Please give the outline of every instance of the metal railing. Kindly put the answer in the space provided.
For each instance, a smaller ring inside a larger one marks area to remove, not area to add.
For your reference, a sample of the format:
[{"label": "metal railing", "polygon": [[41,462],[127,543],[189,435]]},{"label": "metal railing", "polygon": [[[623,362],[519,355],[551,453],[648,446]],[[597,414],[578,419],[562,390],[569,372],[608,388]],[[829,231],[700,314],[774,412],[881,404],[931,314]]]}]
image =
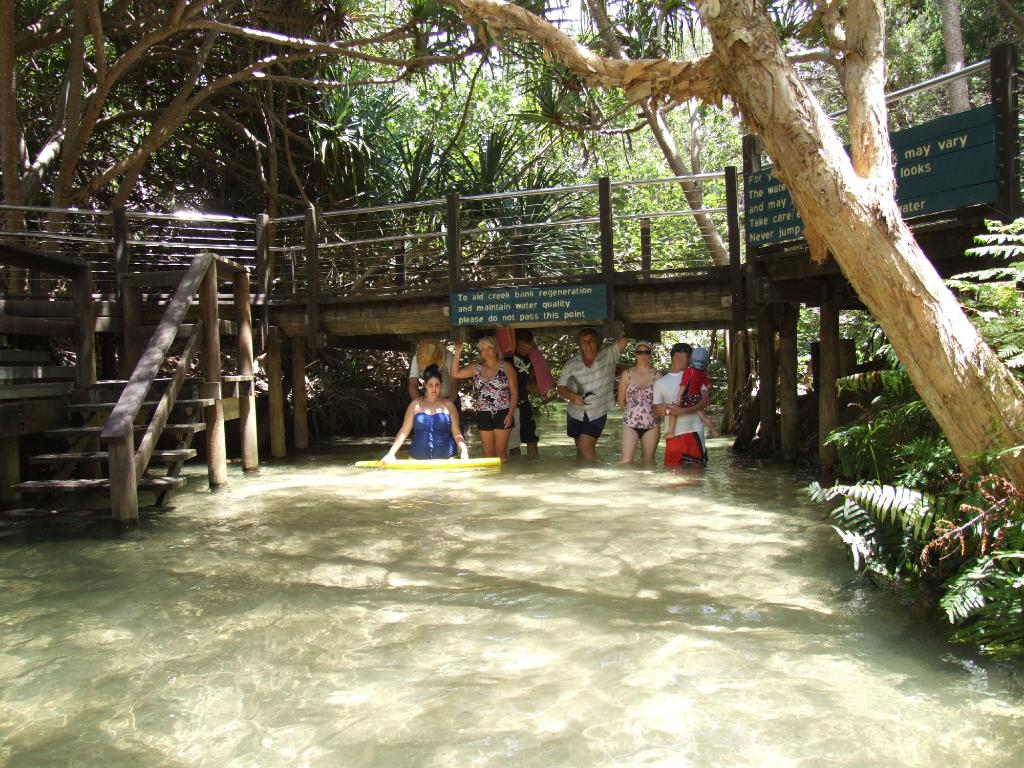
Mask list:
[{"label": "metal railing", "polygon": [[[0,204],[0,237],[41,253],[81,259],[89,263],[92,270],[95,291],[102,296],[112,296],[118,293],[118,273],[186,268],[199,252],[211,252],[239,263],[252,273],[256,267],[256,256],[254,219],[189,212],[170,214],[146,212],[51,208],[38,206],[15,206]],[[30,271],[28,279],[29,293],[58,297],[67,295],[66,285]]]},{"label": "metal railing", "polygon": [[[67,209],[0,205],[0,236],[38,251],[80,258],[90,263],[99,295],[119,295],[118,274],[186,268],[199,252],[213,253],[243,265],[255,278],[259,299],[294,301],[318,297],[385,296],[447,293],[455,282],[461,285],[500,286],[593,279],[603,275],[602,241],[612,242],[613,270],[653,277],[680,274],[712,264],[694,215],[711,220],[719,238],[726,240],[723,172],[682,177],[608,182],[607,218],[612,229],[603,235],[600,184],[521,190],[322,212],[314,211],[267,220],[263,254],[258,219],[191,212],[168,213]],[[695,186],[703,196],[703,207],[695,212],[690,207],[680,184]],[[63,296],[63,289],[39,278],[33,288],[50,296]]]},{"label": "metal railing", "polygon": [[[316,296],[443,294],[457,286],[506,286],[597,279],[603,275],[602,237],[612,242],[613,272],[637,273],[649,278],[683,274],[711,266],[713,261],[695,217],[703,215],[723,244],[727,239],[724,172],[608,183],[610,232],[602,234],[600,183],[462,196],[453,195],[448,199],[322,212],[311,209],[303,214],[270,220],[270,297],[279,300]],[[681,184],[691,184],[703,205],[692,211]],[[317,280],[314,286],[308,280],[313,263]]]}]

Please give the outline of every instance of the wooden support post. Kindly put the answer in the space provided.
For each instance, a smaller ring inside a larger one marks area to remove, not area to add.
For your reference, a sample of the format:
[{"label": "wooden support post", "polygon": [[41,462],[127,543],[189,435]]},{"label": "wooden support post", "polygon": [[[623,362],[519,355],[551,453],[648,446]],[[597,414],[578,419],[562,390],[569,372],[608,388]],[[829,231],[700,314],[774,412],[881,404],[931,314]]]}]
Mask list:
[{"label": "wooden support post", "polygon": [[820,313],[819,369],[818,383],[819,429],[819,467],[822,474],[827,476],[833,473],[836,461],[836,450],[834,445],[825,443],[829,435],[838,424],[839,407],[836,381],[839,374],[839,356],[838,352],[839,332],[839,314],[838,305],[832,297],[832,289],[826,289],[829,298],[822,301]]},{"label": "wooden support post", "polygon": [[275,458],[283,458],[287,456],[284,402],[281,333],[276,327],[270,327],[268,334],[267,361],[268,393],[271,445],[271,456]]},{"label": "wooden support post", "polygon": [[741,259],[741,252],[737,171],[734,166],[727,166],[725,170],[728,241],[730,262],[731,330],[738,333],[746,330],[746,297],[743,280],[743,265]]},{"label": "wooden support post", "polygon": [[[77,328],[76,381],[78,390],[73,397],[78,402],[86,401],[90,393],[89,386],[97,382],[97,348],[96,341],[92,275],[90,267],[84,266],[76,271],[72,288]],[[80,478],[99,478],[101,467],[99,463],[87,463],[79,466]],[[83,438],[81,450],[85,452],[95,452],[100,450],[100,441],[98,437]]]},{"label": "wooden support post", "polygon": [[725,334],[725,356],[727,380],[726,385],[726,394],[725,415],[722,426],[722,434],[731,434],[736,428],[736,393],[738,388],[737,381],[735,356],[736,352],[736,332],[728,328]]},{"label": "wooden support post", "polygon": [[141,299],[141,290],[139,286],[124,284],[121,287],[121,299],[123,322],[122,330],[124,351],[120,363],[121,377],[128,380],[137,363],[147,341],[130,332],[142,324]]},{"label": "wooden support post", "polygon": [[616,319],[616,311],[614,285],[615,274],[614,225],[610,177],[600,177],[598,181],[601,270],[602,280],[606,287],[607,297],[605,327],[604,335],[608,337],[616,336],[612,326]]},{"label": "wooden support post", "polygon": [[125,207],[118,206],[113,209],[112,216],[113,257],[115,272],[118,277],[131,273],[129,238]]},{"label": "wooden support post", "polygon": [[306,211],[305,218],[305,259],[307,310],[308,340],[312,348],[317,349],[321,346],[320,324],[319,319],[320,284],[319,241],[317,209],[311,205]]},{"label": "wooden support post", "polygon": [[20,494],[13,487],[21,482],[19,436],[14,435],[0,437],[0,506],[7,507],[16,505],[20,499]]},{"label": "wooden support post", "polygon": [[797,459],[799,446],[799,431],[797,379],[798,369],[797,342],[797,333],[799,314],[799,304],[787,303],[782,306],[782,314],[779,331],[779,364],[780,374],[779,397],[781,416],[781,443],[784,456],[789,462]]},{"label": "wooden support post", "polygon": [[524,279],[527,274],[527,262],[528,250],[525,236],[521,230],[517,229],[511,234],[512,278],[519,280]]},{"label": "wooden support post", "polygon": [[222,375],[218,298],[217,261],[212,261],[200,287],[200,315],[203,321],[203,374],[207,384],[216,384],[217,395],[214,404],[204,408],[209,486],[216,489],[227,484],[227,464],[224,417],[221,387]]},{"label": "wooden support post", "polygon": [[[243,270],[235,273],[233,280],[234,299],[237,328],[237,359],[238,371],[240,375],[252,377],[254,370],[254,360],[249,281],[248,273]],[[239,427],[242,467],[244,472],[253,472],[259,468],[257,429],[257,417],[255,403],[255,391],[254,380],[239,382]]]},{"label": "wooden support post", "polygon": [[96,382],[96,367],[95,316],[93,302],[93,288],[91,271],[88,266],[79,269],[74,279],[73,292],[78,337],[76,370],[78,387],[83,390]]},{"label": "wooden support post", "polygon": [[269,322],[269,299],[271,280],[270,270],[271,264],[269,247],[270,243],[269,239],[270,235],[269,218],[266,214],[260,214],[256,216],[255,233],[256,268],[255,272],[256,296],[256,325],[258,349],[265,350],[267,345],[267,338]]},{"label": "wooden support post", "polygon": [[[457,194],[453,193],[447,197],[444,227],[444,250],[449,262],[449,306],[451,306],[452,296],[462,290],[462,223],[460,210],[461,202]],[[449,317],[449,321],[452,325],[451,337],[459,341],[464,340],[465,330],[455,325],[455,317]]]},{"label": "wooden support post", "polygon": [[641,261],[641,272],[643,277],[649,278],[651,273],[652,257],[651,222],[650,218],[643,218],[639,219],[640,233]]},{"label": "wooden support post", "polygon": [[106,441],[110,474],[110,499],[113,518],[123,524],[134,524],[138,522],[139,514],[137,479],[135,468],[135,450],[133,432],[130,430],[122,437],[111,438]]},{"label": "wooden support post", "polygon": [[762,445],[769,451],[774,450],[775,438],[776,391],[776,368],[774,335],[775,331],[774,316],[771,308],[767,307],[759,314],[758,329],[758,357],[761,436]]},{"label": "wooden support post", "polygon": [[398,243],[395,248],[395,276],[396,286],[400,288],[405,288],[407,275],[406,244],[404,240]]},{"label": "wooden support post", "polygon": [[305,377],[306,358],[305,339],[300,336],[292,337],[291,352],[292,394],[294,445],[296,450],[306,450],[309,444],[308,429],[306,388]]},{"label": "wooden support post", "polygon": [[[448,287],[450,296],[461,291],[461,248],[460,196],[456,193],[452,193],[447,196],[446,211],[446,253],[448,261]],[[454,323],[454,318],[450,318],[453,337],[458,328]]]},{"label": "wooden support post", "polygon": [[1019,114],[1019,95],[1016,48],[1011,44],[1003,44],[993,48],[991,52],[991,97],[996,116],[997,192],[996,210],[1008,221],[1024,215],[1024,206],[1021,199],[1020,178],[1020,144],[1018,124]]},{"label": "wooden support post", "polygon": [[129,346],[128,319],[125,315],[123,276],[131,273],[130,252],[126,214],[125,207],[118,206],[113,209],[112,214],[113,259],[116,283],[117,297],[121,305],[123,326],[119,344],[119,358],[118,367],[122,378],[128,379],[134,365],[128,368],[126,360],[129,355]]}]

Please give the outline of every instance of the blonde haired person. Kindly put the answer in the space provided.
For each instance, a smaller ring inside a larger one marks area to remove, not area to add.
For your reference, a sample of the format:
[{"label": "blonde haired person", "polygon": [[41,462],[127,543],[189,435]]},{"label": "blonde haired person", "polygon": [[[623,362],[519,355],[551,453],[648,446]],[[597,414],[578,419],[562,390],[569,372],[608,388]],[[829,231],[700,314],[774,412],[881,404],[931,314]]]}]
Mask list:
[{"label": "blonde haired person", "polygon": [[515,405],[518,400],[517,376],[512,364],[503,360],[494,336],[484,336],[476,343],[482,361],[459,368],[463,344],[456,343],[450,374],[453,382],[468,378],[473,378],[478,429],[484,457],[498,457],[503,460],[507,459],[509,433],[513,422]]},{"label": "blonde haired person", "polygon": [[653,350],[650,342],[638,341],[635,347],[636,364],[622,373],[618,386],[617,401],[623,412],[621,440],[622,446],[622,464],[632,463],[637,445],[641,446],[642,461],[646,463],[653,462],[660,438],[660,429],[653,410],[654,385],[659,375],[651,364]]}]

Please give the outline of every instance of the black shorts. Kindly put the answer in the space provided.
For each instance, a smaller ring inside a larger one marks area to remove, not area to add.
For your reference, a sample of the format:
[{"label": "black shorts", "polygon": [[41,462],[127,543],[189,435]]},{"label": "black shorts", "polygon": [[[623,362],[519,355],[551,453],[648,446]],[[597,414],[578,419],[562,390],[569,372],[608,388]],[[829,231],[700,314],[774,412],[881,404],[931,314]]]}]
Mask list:
[{"label": "black shorts", "polygon": [[480,432],[507,429],[504,424],[509,412],[508,408],[496,412],[482,411],[477,411],[477,427]]},{"label": "black shorts", "polygon": [[585,415],[583,420],[576,419],[567,415],[567,435],[575,440],[582,435],[592,436],[595,440],[600,437],[606,423],[607,415],[603,415],[596,419],[591,420]]},{"label": "black shorts", "polygon": [[520,442],[526,444],[534,444],[539,442],[534,414],[532,404],[527,400],[520,402],[518,406],[519,410]]}]

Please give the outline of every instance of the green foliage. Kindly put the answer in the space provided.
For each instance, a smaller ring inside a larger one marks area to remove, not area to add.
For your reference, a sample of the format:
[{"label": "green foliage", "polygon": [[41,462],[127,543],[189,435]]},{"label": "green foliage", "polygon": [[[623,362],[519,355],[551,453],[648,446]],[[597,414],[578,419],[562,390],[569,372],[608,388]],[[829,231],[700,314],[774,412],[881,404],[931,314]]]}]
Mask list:
[{"label": "green foliage", "polygon": [[1005,224],[993,221],[985,222],[989,232],[975,237],[977,245],[966,254],[989,260],[994,263],[990,268],[959,274],[947,282],[957,291],[982,334],[1003,361],[1016,372],[1019,378],[1024,379],[1024,256],[1024,218]]},{"label": "green foliage", "polygon": [[810,487],[811,498],[818,503],[841,498],[844,502],[829,513],[836,531],[850,549],[855,569],[863,568],[886,581],[911,578],[933,585],[942,582],[940,604],[950,621],[958,627],[952,639],[980,645],[985,652],[1002,657],[1024,653],[1024,495],[1003,478],[989,474],[964,483],[955,493],[937,496],[902,487],[870,485],[837,485],[826,489],[815,483]]},{"label": "green foliage", "polygon": [[830,501],[842,497],[845,502],[830,513],[835,530],[850,548],[856,570],[863,564],[871,571],[887,579],[894,579],[916,568],[916,562],[935,525],[936,516],[948,513],[950,509],[955,509],[956,501],[950,498],[924,494],[908,488],[885,485],[836,485],[826,489],[815,483],[811,486],[812,500],[819,502]]},{"label": "green foliage", "polygon": [[877,482],[939,490],[948,484],[949,478],[956,470],[956,461],[935,420],[919,398],[906,372],[887,347],[881,352],[895,367],[891,369],[854,374],[838,381],[840,391],[857,395],[861,399],[868,399],[867,405],[862,406],[864,416],[855,422],[832,432],[827,441],[837,446],[837,459],[841,475],[848,478],[871,478]]},{"label": "green foliage", "polygon": [[980,645],[987,653],[997,657],[1009,657],[1024,654],[1024,551],[1005,551],[981,558],[951,581],[940,603],[952,623],[963,624],[952,636],[956,641]]}]

